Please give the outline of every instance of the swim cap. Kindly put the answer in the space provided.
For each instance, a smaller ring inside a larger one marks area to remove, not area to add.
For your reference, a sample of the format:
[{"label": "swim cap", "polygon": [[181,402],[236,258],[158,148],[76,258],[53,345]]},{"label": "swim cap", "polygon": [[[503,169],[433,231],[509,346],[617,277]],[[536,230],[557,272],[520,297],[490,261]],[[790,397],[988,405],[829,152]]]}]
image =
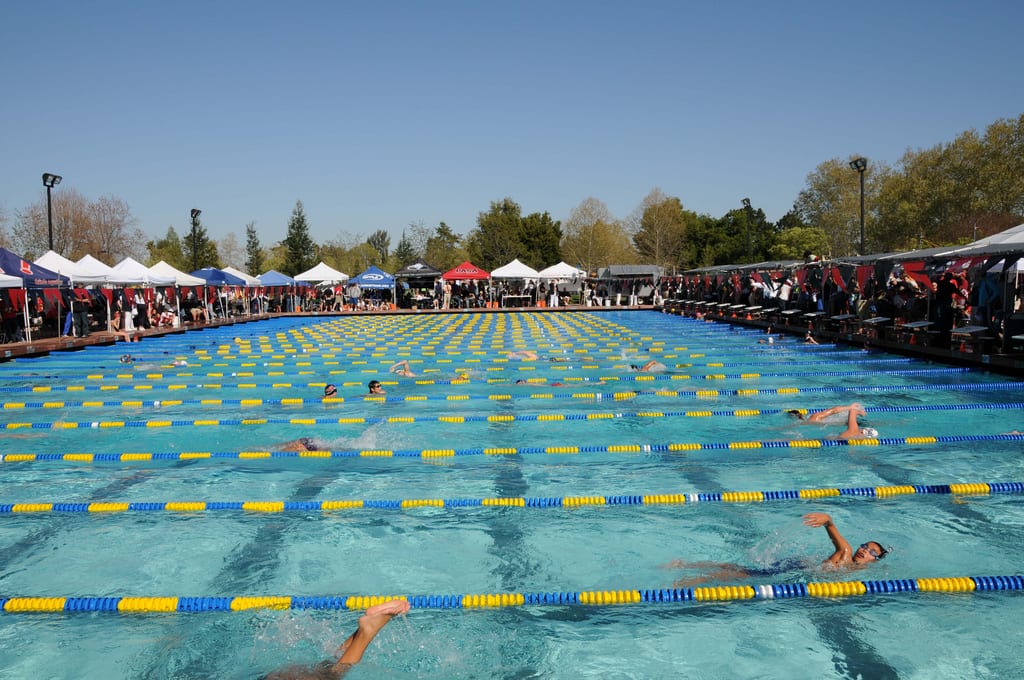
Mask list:
[{"label": "swim cap", "polygon": [[874,428],[868,427],[864,427],[866,428],[862,428],[861,432],[864,437],[871,438],[878,438],[878,431]]}]

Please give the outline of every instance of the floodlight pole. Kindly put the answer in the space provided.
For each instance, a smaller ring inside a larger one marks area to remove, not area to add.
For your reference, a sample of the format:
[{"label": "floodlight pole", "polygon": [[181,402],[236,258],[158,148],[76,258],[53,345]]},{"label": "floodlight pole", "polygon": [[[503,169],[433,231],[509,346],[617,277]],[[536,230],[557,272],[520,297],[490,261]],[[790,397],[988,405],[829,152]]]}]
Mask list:
[{"label": "floodlight pole", "polygon": [[51,191],[53,187],[61,182],[63,177],[49,173],[43,173],[42,178],[43,183],[46,188],[47,192],[48,224],[48,239],[49,249],[53,251],[53,232],[52,209],[52,204]]},{"label": "floodlight pole", "polygon": [[746,247],[747,263],[749,264],[752,260],[750,233],[750,225],[752,210],[750,198],[743,198],[742,203],[746,211]]},{"label": "floodlight pole", "polygon": [[197,235],[197,230],[199,221],[199,217],[201,213],[200,209],[193,208],[191,211],[191,226],[192,230],[191,234],[192,246],[193,271],[198,270]]},{"label": "floodlight pole", "polygon": [[850,167],[859,173],[860,185],[860,255],[865,255],[865,199],[864,178],[867,165],[867,160],[861,156],[853,160],[849,163]]}]

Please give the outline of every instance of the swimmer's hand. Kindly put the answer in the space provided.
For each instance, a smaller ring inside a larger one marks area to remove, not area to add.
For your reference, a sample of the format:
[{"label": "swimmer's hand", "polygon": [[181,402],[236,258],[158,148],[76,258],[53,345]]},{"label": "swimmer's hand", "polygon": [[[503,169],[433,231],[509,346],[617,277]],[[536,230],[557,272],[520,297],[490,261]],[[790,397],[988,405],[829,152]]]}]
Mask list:
[{"label": "swimmer's hand", "polygon": [[803,523],[808,526],[813,527],[820,527],[829,525],[832,521],[830,515],[824,513],[814,512],[805,514],[803,518]]}]

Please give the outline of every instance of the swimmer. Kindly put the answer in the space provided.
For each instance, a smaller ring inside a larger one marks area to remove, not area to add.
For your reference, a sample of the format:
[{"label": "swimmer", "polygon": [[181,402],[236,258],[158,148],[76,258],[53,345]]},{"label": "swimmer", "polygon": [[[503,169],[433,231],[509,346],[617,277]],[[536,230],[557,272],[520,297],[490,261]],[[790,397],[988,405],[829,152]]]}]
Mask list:
[{"label": "swimmer", "polygon": [[516,385],[534,385],[549,386],[560,387],[565,386],[565,384],[557,381],[549,383],[537,383],[522,379],[517,379],[515,382]]},{"label": "swimmer", "polygon": [[[854,550],[848,541],[841,535],[828,514],[815,512],[803,515],[803,523],[810,527],[825,527],[835,551],[819,565],[831,569],[841,570],[865,568],[874,562],[884,559],[889,551],[876,541],[869,541],[862,544]],[[672,568],[692,568],[710,570],[708,574],[676,581],[673,587],[689,587],[712,581],[736,580],[754,577],[769,577],[808,568],[803,559],[791,557],[779,560],[766,567],[747,567],[731,563],[697,562],[689,563],[677,559],[665,566]]]},{"label": "swimmer", "polygon": [[134,362],[134,358],[129,354],[124,354],[119,359],[120,363],[125,364],[129,364]]},{"label": "swimmer", "polygon": [[630,365],[630,370],[636,372],[663,372],[667,370],[667,367],[661,362],[652,359],[641,366],[639,365]]},{"label": "swimmer", "polygon": [[385,393],[380,382],[376,380],[371,380],[368,384],[368,394],[372,396],[379,395],[385,395]]},{"label": "swimmer", "polygon": [[510,359],[517,359],[523,361],[536,361],[539,357],[537,353],[531,350],[520,350],[516,351],[508,352],[506,356]]},{"label": "swimmer", "polygon": [[412,371],[408,361],[405,359],[394,364],[389,368],[389,372],[405,377],[416,377],[416,374]]},{"label": "swimmer", "polygon": [[331,398],[337,396],[337,389],[336,385],[332,384],[327,384],[324,388],[324,398]]},{"label": "swimmer", "polygon": [[812,331],[808,330],[805,336],[804,341],[805,343],[810,344],[818,345],[819,344],[813,335]]},{"label": "swimmer", "polygon": [[188,366],[188,364],[187,360],[181,359],[173,361],[171,365],[174,367],[184,367]]},{"label": "swimmer", "polygon": [[304,437],[284,443],[277,446],[274,450],[284,452],[329,451],[329,447],[325,446],[313,439],[308,437]]},{"label": "swimmer", "polygon": [[408,601],[395,599],[369,607],[359,619],[357,629],[341,646],[337,652],[341,655],[336,661],[326,660],[312,667],[304,666],[290,666],[261,676],[261,680],[314,680],[326,678],[342,678],[350,668],[361,660],[370,643],[393,617],[406,614],[410,609]]},{"label": "swimmer", "polygon": [[838,437],[843,440],[865,438],[875,438],[879,437],[877,429],[867,427],[861,428],[856,417],[867,414],[864,409],[858,402],[843,406],[836,406],[804,416],[800,410],[792,409],[786,411],[789,415],[796,416],[799,420],[810,423],[827,423],[832,422],[832,416],[845,413],[847,417],[847,428]]}]

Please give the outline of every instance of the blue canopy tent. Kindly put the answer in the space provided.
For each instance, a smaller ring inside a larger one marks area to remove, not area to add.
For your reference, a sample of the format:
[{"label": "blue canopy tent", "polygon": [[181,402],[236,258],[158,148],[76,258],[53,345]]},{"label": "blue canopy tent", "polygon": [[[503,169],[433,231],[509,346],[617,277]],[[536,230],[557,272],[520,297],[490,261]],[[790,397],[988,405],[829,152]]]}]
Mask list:
[{"label": "blue canopy tent", "polygon": [[[212,267],[207,267],[191,272],[190,274],[206,281],[209,286],[233,286],[248,287],[248,283],[243,279],[228,272]],[[219,296],[222,316],[227,317],[229,313],[227,302],[227,293],[222,290]],[[208,313],[212,310],[208,307]]]},{"label": "blue canopy tent", "polygon": [[348,281],[348,285],[357,284],[361,289],[376,290],[390,290],[392,294],[392,302],[397,300],[394,289],[396,280],[394,276],[387,273],[375,266],[371,265],[367,270],[352,278]]},{"label": "blue canopy tent", "polygon": [[299,281],[293,278],[275,270],[269,270],[257,277],[265,287],[283,287],[288,289],[288,293],[285,297],[281,307],[283,311],[294,311],[297,307],[297,302],[294,292],[297,287],[308,287],[310,284],[304,281]]},{"label": "blue canopy tent", "polygon": [[[70,278],[35,264],[4,248],[0,248],[0,273],[19,278],[23,281],[23,288],[38,291],[45,289],[55,289],[70,286]],[[28,302],[26,294],[25,302],[22,306],[25,327],[28,332],[28,340],[31,341],[31,326],[28,315]],[[60,296],[57,294],[56,301],[58,306],[57,315],[59,336],[60,304]]]}]

